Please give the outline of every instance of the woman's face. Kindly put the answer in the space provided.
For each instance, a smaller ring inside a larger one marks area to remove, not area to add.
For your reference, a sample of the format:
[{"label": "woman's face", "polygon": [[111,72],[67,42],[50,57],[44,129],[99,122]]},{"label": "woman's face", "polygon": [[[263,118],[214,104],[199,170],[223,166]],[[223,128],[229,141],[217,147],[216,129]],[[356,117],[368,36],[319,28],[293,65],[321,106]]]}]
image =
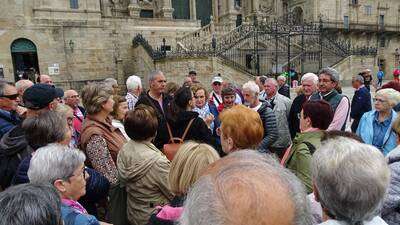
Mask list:
[{"label": "woman's face", "polygon": [[116,119],[121,121],[124,120],[125,116],[129,109],[128,110],[128,106],[127,102],[120,102],[118,108],[117,117]]},{"label": "woman's face", "polygon": [[206,98],[205,91],[201,89],[199,90],[195,93],[195,104],[197,108],[203,108],[206,103]]},{"label": "woman's face", "polygon": [[64,184],[65,192],[61,192],[64,198],[65,197],[77,201],[79,198],[86,194],[86,181],[89,177],[89,176],[85,169],[84,164],[81,164],[73,173],[70,178],[66,181],[64,181]]},{"label": "woman's face", "polygon": [[391,107],[389,103],[388,100],[385,96],[381,95],[378,95],[374,98],[375,106],[376,111],[381,112],[388,111],[392,108]]},{"label": "woman's face", "polygon": [[104,110],[109,113],[111,113],[113,110],[114,103],[113,96],[110,96],[106,102],[102,104],[103,110]]}]

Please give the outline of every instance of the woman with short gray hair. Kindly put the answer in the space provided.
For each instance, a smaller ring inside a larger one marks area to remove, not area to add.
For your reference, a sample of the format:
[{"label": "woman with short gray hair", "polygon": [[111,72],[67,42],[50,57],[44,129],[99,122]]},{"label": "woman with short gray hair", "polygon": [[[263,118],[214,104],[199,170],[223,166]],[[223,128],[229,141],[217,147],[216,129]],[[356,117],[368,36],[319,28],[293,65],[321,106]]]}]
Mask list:
[{"label": "woman with short gray hair", "polygon": [[51,184],[57,189],[61,197],[61,214],[65,224],[76,225],[96,225],[100,222],[93,216],[89,215],[83,206],[78,201],[81,196],[85,195],[86,191],[86,180],[89,176],[84,166],[85,154],[77,149],[72,149],[66,146],[54,144],[38,149],[32,158],[28,174],[31,183],[36,184]]},{"label": "woman with short gray hair", "polygon": [[363,144],[351,139],[341,137],[325,142],[320,149],[314,153],[312,161],[312,176],[314,187],[314,192],[316,200],[321,203],[322,208],[327,220],[320,224],[327,225],[385,225],[386,223],[378,216],[380,207],[387,190],[390,178],[390,172],[383,155],[380,151],[371,145]]},{"label": "woman with short gray hair", "polygon": [[398,103],[398,99],[400,99],[400,93],[393,89],[389,88],[389,89],[378,90],[374,99],[375,105],[375,110],[364,113],[360,121],[359,125],[357,129],[357,135],[359,135],[366,144],[370,144],[378,148],[385,155],[386,155],[397,146],[396,139],[397,141],[397,137],[391,128],[391,126],[397,117],[397,113],[392,108]]}]

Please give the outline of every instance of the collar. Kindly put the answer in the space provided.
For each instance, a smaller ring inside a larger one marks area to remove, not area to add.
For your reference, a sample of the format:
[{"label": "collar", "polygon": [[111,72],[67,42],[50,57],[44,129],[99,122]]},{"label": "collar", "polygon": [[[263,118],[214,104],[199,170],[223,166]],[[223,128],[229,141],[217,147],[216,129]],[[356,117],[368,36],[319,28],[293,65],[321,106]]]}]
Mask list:
[{"label": "collar", "polygon": [[392,118],[392,116],[393,112],[391,110],[390,115],[391,116],[389,116],[382,122],[379,121],[379,112],[375,111],[374,116],[374,121],[378,124],[382,124],[386,126],[389,126],[391,122]]},{"label": "collar", "polygon": [[311,127],[303,131],[301,131],[301,133],[310,132],[320,131],[320,129],[319,128],[315,128]]},{"label": "collar", "polygon": [[131,96],[136,99],[139,97],[134,94],[130,92],[128,92],[127,95]]},{"label": "collar", "polygon": [[357,91],[363,88],[364,86],[365,88],[365,85],[361,85],[357,90]]},{"label": "collar", "polygon": [[324,94],[320,93],[320,94],[322,97],[326,97],[333,93],[335,90],[336,89],[332,89],[331,91],[326,94]]}]

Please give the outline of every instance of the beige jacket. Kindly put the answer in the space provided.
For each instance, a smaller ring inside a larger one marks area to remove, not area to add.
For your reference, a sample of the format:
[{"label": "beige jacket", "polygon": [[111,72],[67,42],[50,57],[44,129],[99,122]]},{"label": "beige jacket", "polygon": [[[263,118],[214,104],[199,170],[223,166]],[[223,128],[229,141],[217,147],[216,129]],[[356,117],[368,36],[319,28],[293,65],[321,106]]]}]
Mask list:
[{"label": "beige jacket", "polygon": [[131,140],[124,145],[118,156],[117,164],[120,180],[121,182],[126,184],[127,198],[127,213],[130,224],[135,225],[145,225],[148,221],[151,214],[156,206],[166,204],[173,198],[173,194],[170,192],[169,187],[168,176],[170,168],[170,162],[151,142],[138,142]]}]

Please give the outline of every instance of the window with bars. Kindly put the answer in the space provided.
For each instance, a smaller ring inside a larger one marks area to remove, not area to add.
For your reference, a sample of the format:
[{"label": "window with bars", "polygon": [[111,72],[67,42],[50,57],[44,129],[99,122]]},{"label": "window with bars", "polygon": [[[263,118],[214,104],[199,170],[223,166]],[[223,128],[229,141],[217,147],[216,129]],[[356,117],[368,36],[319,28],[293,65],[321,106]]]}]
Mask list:
[{"label": "window with bars", "polygon": [[70,0],[70,8],[73,9],[78,9],[79,7],[78,0]]},{"label": "window with bars", "polygon": [[358,5],[358,0],[351,0],[351,4],[354,5]]},{"label": "window with bars", "polygon": [[383,48],[386,47],[386,39],[383,35],[381,38],[380,36],[379,45],[382,49]]}]

